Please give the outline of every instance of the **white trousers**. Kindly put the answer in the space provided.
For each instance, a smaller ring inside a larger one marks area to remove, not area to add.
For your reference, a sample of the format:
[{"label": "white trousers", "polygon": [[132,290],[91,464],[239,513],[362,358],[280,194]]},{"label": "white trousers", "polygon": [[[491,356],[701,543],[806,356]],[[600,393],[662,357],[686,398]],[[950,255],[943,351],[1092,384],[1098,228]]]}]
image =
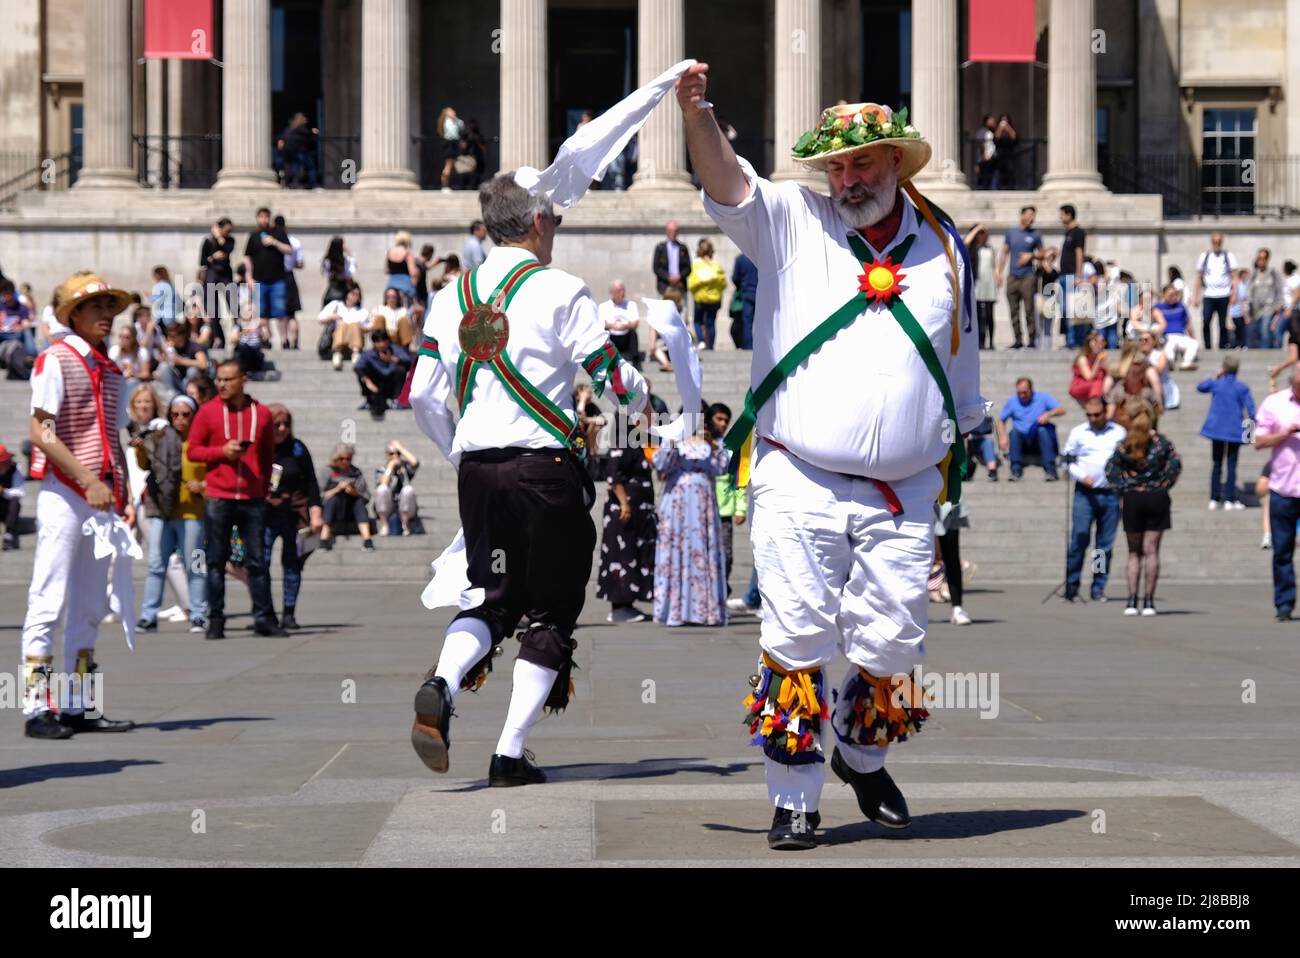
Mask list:
[{"label": "white trousers", "polygon": [[[82,524],[95,513],[83,499],[57,479],[49,477],[43,481],[36,503],[37,537],[32,578],[22,636],[22,654],[24,661],[34,658],[52,658],[54,646],[54,633],[64,615],[62,672],[70,674],[76,671],[78,650],[94,650],[99,624],[108,611],[108,584],[112,558],[94,559],[94,537],[82,534]],[[44,707],[44,702],[26,710],[29,714]]]},{"label": "white trousers", "polygon": [[[763,651],[786,669],[804,669],[827,665],[838,650],[852,663],[838,686],[842,687],[860,666],[877,677],[910,672],[922,661],[928,621],[927,579],[933,560],[933,504],[943,482],[937,469],[931,468],[889,484],[903,506],[902,516],[892,516],[883,493],[870,480],[845,476],[818,468],[761,441],[752,475],[751,539],[764,613],[760,642]],[[799,810],[816,811],[825,771],[824,763],[789,766],[766,760],[769,793],[774,805]],[[860,773],[882,768],[887,749],[835,741],[847,765]],[[833,711],[832,725],[846,725]],[[832,678],[825,676],[824,687],[829,694]],[[824,727],[823,737],[835,734]]]},{"label": "white trousers", "polygon": [[[1197,357],[1200,346],[1196,338],[1183,334],[1168,334],[1163,350],[1170,363],[1175,366],[1194,363]],[[1181,352],[1181,359],[1178,357]]]}]

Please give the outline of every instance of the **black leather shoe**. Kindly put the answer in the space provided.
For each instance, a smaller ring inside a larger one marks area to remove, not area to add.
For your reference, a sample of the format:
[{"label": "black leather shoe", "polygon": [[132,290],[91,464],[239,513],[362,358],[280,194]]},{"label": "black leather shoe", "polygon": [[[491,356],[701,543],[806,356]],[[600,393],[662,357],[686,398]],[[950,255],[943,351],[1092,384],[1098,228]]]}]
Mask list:
[{"label": "black leather shoe", "polygon": [[300,627],[293,613],[286,611],[281,617],[281,628],[285,630],[298,630]]},{"label": "black leather shoe", "polygon": [[910,825],[910,817],[905,800],[901,792],[883,767],[874,773],[860,773],[848,768],[837,747],[833,753],[831,768],[840,779],[851,786],[855,792],[860,808],[867,818],[885,827],[900,829]]},{"label": "black leather shoe", "polygon": [[123,732],[135,728],[135,723],[130,720],[111,720],[101,716],[97,718],[89,718],[83,713],[73,715],[63,713],[59,714],[59,722],[73,733],[102,732]]},{"label": "black leather shoe", "polygon": [[523,757],[512,758],[498,754],[492,755],[489,772],[489,786],[494,787],[510,787],[543,783],[547,780],[545,773],[530,761],[531,754],[526,751]]},{"label": "black leather shoe", "polygon": [[26,721],[25,736],[40,739],[63,740],[72,737],[75,733],[73,729],[64,725],[53,713],[47,711],[40,713]]},{"label": "black leather shoe", "polygon": [[777,808],[768,835],[769,848],[775,850],[807,850],[816,846],[815,833],[820,824],[820,812],[798,812],[783,808]]},{"label": "black leather shoe", "polygon": [[257,635],[265,637],[288,637],[289,633],[274,622],[274,620],[254,623],[254,631]]},{"label": "black leather shoe", "polygon": [[212,640],[225,639],[224,621],[209,621],[205,634],[205,639]]},{"label": "black leather shoe", "polygon": [[417,692],[414,702],[415,717],[411,732],[411,743],[423,763],[434,772],[445,773],[449,766],[449,727],[452,710],[452,699],[444,679],[435,676],[426,680]]},{"label": "black leather shoe", "polygon": [[147,631],[152,632],[157,631],[158,627],[157,619],[151,621],[144,618],[141,618],[136,625],[136,629],[140,631]]}]

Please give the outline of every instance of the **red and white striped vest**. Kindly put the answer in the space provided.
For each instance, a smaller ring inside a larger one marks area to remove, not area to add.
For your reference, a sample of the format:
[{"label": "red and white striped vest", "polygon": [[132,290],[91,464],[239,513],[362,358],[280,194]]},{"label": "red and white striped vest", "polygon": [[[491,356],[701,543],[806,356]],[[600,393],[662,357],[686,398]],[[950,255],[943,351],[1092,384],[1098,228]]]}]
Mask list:
[{"label": "red and white striped vest", "polygon": [[[54,421],[54,432],[77,460],[95,475],[111,482],[118,510],[122,509],[128,500],[126,463],[118,434],[118,414],[123,378],[117,366],[102,355],[96,355],[94,369],[67,340],[59,340],[37,357],[34,374],[38,374],[45,362],[57,361],[61,368],[64,394]],[[44,478],[47,466],[53,475],[84,498],[86,490],[73,478],[66,475],[37,448],[32,449],[32,478]]]}]

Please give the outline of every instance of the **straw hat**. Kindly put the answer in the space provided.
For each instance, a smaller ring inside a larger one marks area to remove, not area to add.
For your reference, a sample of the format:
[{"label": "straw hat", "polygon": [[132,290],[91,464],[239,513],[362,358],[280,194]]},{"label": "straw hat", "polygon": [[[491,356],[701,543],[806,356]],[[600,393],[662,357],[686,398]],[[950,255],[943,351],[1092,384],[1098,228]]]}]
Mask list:
[{"label": "straw hat", "polygon": [[113,288],[105,281],[93,273],[78,273],[63,282],[57,291],[55,313],[57,319],[67,326],[69,314],[82,303],[94,298],[106,297],[110,299],[114,308],[114,314],[122,312],[131,302],[133,298],[129,292]]},{"label": "straw hat", "polygon": [[897,177],[901,183],[909,180],[926,165],[931,155],[931,149],[918,130],[908,124],[908,112],[906,108],[894,113],[889,107],[874,103],[857,103],[834,106],[823,111],[818,127],[803,134],[793,148],[792,159],[812,169],[824,171],[830,159],[850,156],[868,147],[895,146],[903,151],[902,164]]}]

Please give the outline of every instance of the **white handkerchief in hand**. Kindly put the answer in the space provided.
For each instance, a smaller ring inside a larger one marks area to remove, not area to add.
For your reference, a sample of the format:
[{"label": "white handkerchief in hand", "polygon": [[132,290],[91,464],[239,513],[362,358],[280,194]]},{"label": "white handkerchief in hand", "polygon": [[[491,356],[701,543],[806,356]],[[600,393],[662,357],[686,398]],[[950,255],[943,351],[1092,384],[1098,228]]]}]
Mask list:
[{"label": "white handkerchief in hand", "polygon": [[455,606],[462,611],[482,605],[486,594],[482,588],[472,588],[468,576],[468,559],[463,531],[459,528],[455,537],[439,557],[432,562],[433,577],[423,592],[421,598],[422,604],[428,609]]},{"label": "white handkerchief in hand", "polygon": [[675,382],[682,401],[683,415],[670,424],[652,426],[650,432],[664,439],[679,441],[694,433],[698,425],[702,390],[702,369],[699,357],[683,320],[673,303],[667,300],[643,298],[641,302],[645,308],[647,321],[663,341],[674,369]]},{"label": "white handkerchief in hand", "polygon": [[591,121],[577,129],[561,146],[552,164],[544,172],[528,166],[516,170],[515,182],[533,194],[547,194],[555,205],[568,208],[576,204],[590,188],[591,182],[603,180],[606,170],[648,119],[655,108],[675,84],[678,78],[697,61],[689,59],[678,63]]}]

